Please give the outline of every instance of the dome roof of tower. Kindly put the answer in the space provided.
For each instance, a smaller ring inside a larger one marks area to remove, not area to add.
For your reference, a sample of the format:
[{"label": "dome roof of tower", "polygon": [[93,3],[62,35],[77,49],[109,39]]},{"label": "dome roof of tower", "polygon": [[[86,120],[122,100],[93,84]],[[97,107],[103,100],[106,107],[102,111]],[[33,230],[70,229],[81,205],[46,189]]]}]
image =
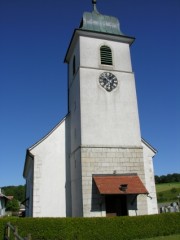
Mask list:
[{"label": "dome roof of tower", "polygon": [[106,33],[119,35],[123,35],[123,34],[120,29],[120,24],[118,19],[114,17],[100,14],[97,9],[96,6],[96,4],[94,4],[94,8],[92,12],[84,12],[82,21],[80,27],[81,29],[85,30],[101,32]]}]

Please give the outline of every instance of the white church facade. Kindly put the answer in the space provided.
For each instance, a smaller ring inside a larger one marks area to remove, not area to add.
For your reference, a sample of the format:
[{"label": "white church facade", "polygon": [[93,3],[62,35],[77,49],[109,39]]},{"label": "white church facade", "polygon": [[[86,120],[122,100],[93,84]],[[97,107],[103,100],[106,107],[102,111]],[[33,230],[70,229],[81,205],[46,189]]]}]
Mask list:
[{"label": "white church facade", "polygon": [[75,29],[65,57],[65,62],[68,66],[68,115],[50,132],[42,139],[27,150],[23,175],[26,180],[26,216],[37,217],[95,217],[154,214],[158,213],[153,164],[153,158],[157,151],[141,137],[134,73],[132,69],[130,51],[130,46],[134,42],[134,38],[125,35],[121,32],[118,19],[113,17],[100,14],[96,7],[96,1],[93,1],[93,11],[84,13],[80,27]]}]

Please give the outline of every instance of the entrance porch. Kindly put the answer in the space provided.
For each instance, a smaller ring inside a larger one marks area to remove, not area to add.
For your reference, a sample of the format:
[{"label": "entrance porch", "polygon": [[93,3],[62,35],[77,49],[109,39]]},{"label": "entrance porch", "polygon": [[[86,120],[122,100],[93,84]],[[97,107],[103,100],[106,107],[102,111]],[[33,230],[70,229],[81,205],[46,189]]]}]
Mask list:
[{"label": "entrance porch", "polygon": [[103,203],[103,207],[107,217],[116,216],[125,216],[129,215],[129,212],[133,210],[137,212],[137,196],[140,194],[148,194],[148,192],[141,180],[137,174],[126,174],[124,175],[93,175],[93,180],[99,197]]}]

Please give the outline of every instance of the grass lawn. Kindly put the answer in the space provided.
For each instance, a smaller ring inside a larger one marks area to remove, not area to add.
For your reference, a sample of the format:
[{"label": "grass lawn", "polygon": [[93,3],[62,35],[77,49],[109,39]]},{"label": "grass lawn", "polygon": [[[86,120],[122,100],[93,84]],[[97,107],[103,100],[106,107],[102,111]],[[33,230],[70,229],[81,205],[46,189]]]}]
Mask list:
[{"label": "grass lawn", "polygon": [[171,236],[165,236],[152,238],[142,239],[145,240],[180,240],[180,235],[169,235]]},{"label": "grass lawn", "polygon": [[174,183],[166,183],[156,184],[156,189],[157,193],[170,190],[173,188],[180,188],[180,182],[176,182]]},{"label": "grass lawn", "polygon": [[156,184],[156,189],[157,193],[158,203],[167,202],[177,202],[178,200],[177,196],[180,195],[180,182],[176,182],[174,183],[170,183]]}]

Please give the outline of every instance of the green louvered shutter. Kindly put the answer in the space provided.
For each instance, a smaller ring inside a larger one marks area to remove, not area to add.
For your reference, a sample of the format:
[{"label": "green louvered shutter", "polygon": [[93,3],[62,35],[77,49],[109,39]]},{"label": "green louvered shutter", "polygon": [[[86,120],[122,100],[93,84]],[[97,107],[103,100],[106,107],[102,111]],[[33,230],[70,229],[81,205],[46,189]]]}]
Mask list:
[{"label": "green louvered shutter", "polygon": [[100,51],[101,60],[101,64],[108,65],[112,65],[112,53],[110,47],[106,46],[101,46]]}]

